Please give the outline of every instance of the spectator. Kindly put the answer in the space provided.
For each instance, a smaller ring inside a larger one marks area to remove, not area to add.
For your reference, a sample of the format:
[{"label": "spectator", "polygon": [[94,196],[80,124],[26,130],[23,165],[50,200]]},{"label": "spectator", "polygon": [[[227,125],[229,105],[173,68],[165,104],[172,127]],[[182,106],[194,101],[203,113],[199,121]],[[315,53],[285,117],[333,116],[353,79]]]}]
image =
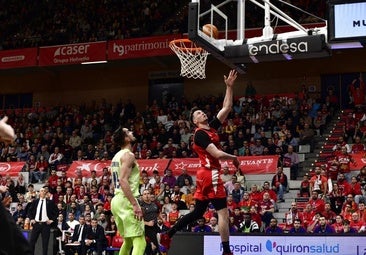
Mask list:
[{"label": "spectator", "polygon": [[342,215],[338,215],[335,217],[335,221],[332,225],[332,227],[335,231],[335,233],[343,233],[344,230],[343,225],[344,227],[344,221]]},{"label": "spectator", "polygon": [[303,226],[307,229],[312,221],[313,221],[313,219],[315,215],[315,213],[312,208],[311,204],[307,203],[309,204],[306,204],[304,209],[303,212]]},{"label": "spectator", "polygon": [[140,185],[140,194],[142,195],[144,190],[147,190],[152,187],[151,183],[148,181],[150,181],[148,177],[146,176],[145,175],[142,179],[142,183]]},{"label": "spectator", "polygon": [[359,204],[360,201],[364,201],[363,193],[362,192],[360,183],[358,182],[356,177],[354,175],[352,178],[351,176],[350,190],[349,194],[352,194],[356,203]]},{"label": "spectator", "polygon": [[[190,182],[188,178],[186,178],[185,181],[185,185],[184,185],[180,188],[180,192],[184,193],[182,194],[187,194],[191,193],[191,190],[194,185],[190,185]],[[183,195],[182,196],[183,198]]]},{"label": "spectator", "polygon": [[65,139],[65,140],[61,148],[61,152],[63,156],[64,155],[63,161],[67,164],[71,164],[72,163],[73,155],[73,148],[69,143],[69,139]]},{"label": "spectator", "polygon": [[20,172],[17,177],[16,180],[15,190],[17,194],[25,194],[26,190],[25,184],[26,186],[26,181],[23,175],[24,174]]},{"label": "spectator", "polygon": [[297,153],[293,151],[295,150],[294,149],[293,145],[289,145],[287,149],[288,153],[284,154],[283,160],[284,160],[283,166],[286,167],[290,167],[290,179],[292,180],[296,180],[298,175],[299,165],[299,157]]},{"label": "spectator", "polygon": [[171,207],[170,211],[167,212],[167,219],[170,225],[170,226],[174,226],[174,225],[178,220],[180,217],[180,213],[178,209],[178,206],[176,202],[171,202]]},{"label": "spectator", "polygon": [[39,159],[35,164],[35,167],[32,176],[32,180],[36,182],[44,182],[45,179],[47,174],[48,174],[49,169],[48,167],[49,165],[48,160],[47,162],[42,154]]},{"label": "spectator", "polygon": [[222,169],[222,175],[221,173],[220,177],[223,182],[224,183],[225,183],[231,180],[232,175],[230,173],[229,168],[226,164]]},{"label": "spectator", "polygon": [[334,164],[338,166],[338,172],[344,174],[344,175],[346,179],[350,184],[351,180],[351,170],[350,165],[351,163],[355,164],[355,161],[350,154],[348,154],[346,146],[342,146],[341,149],[341,154],[335,157],[334,162]]},{"label": "spectator", "polygon": [[[351,193],[351,187],[350,183],[345,178],[345,174],[341,173],[338,176],[337,184],[340,191],[342,195],[346,197],[347,195]],[[353,195],[351,194],[352,196],[353,198]]]},{"label": "spectator", "polygon": [[43,156],[45,161],[49,162],[48,161],[50,156],[50,152],[49,154],[47,145],[43,145],[41,146],[41,150],[42,151],[38,152],[37,157],[37,161],[39,160],[41,156]]},{"label": "spectator", "polygon": [[339,136],[337,143],[334,145],[332,149],[334,152],[341,149],[343,147],[347,148],[346,149],[346,152],[349,153],[351,152],[351,147],[345,142],[347,141],[345,141],[343,136]]},{"label": "spectator", "polygon": [[351,228],[353,228],[357,231],[355,232],[359,232],[361,229],[365,224],[365,222],[361,220],[358,213],[353,211],[352,216],[350,223]]},{"label": "spectator", "polygon": [[75,225],[75,230],[72,235],[71,239],[71,243],[73,243],[80,244],[80,245],[76,247],[76,252],[77,250],[78,254],[86,254],[86,248],[84,240],[86,239],[86,235],[90,226],[86,225],[84,216],[80,216],[79,220],[80,222],[79,223]]},{"label": "spectator", "polygon": [[315,134],[314,130],[310,127],[309,123],[305,123],[304,125],[304,129],[299,132],[300,134],[299,140],[300,138],[299,144],[304,145],[309,144],[310,146],[310,151],[313,152],[314,148],[314,138]]},{"label": "spectator", "polygon": [[318,194],[315,190],[314,192],[313,190],[311,198],[308,203],[309,204],[310,204],[312,209],[314,212],[315,213],[320,213],[324,211],[325,207],[325,203],[323,199],[318,197],[320,196]]},{"label": "spectator", "polygon": [[95,249],[97,254],[100,255],[107,245],[107,240],[105,236],[105,232],[102,226],[99,225],[97,219],[93,219],[92,218],[90,227],[87,228],[85,241],[86,249],[93,248]]},{"label": "spectator", "polygon": [[263,154],[264,146],[262,144],[260,139],[256,139],[258,140],[255,140],[255,144],[251,145],[250,147],[250,151],[251,155],[256,156],[262,155]]},{"label": "spectator", "polygon": [[234,175],[237,177],[237,182],[239,182],[242,188],[244,188],[246,191],[246,180],[244,175],[241,169],[239,168],[238,168],[235,173]]},{"label": "spectator", "polygon": [[178,210],[186,210],[187,208],[186,203],[182,200],[183,192],[181,192],[179,186],[177,185],[175,185],[172,191],[171,196],[171,200],[175,203],[177,204]]},{"label": "spectator", "polygon": [[329,194],[329,199],[331,206],[332,210],[338,215],[340,214],[342,210],[342,206],[345,200],[345,196],[343,194],[342,196],[342,191],[338,188],[338,184],[334,182],[332,191]]},{"label": "spectator", "polygon": [[262,201],[259,202],[258,207],[259,214],[261,215],[261,219],[264,224],[265,222],[265,226],[269,226],[270,224],[270,220],[275,217],[273,216],[274,210],[274,204],[271,202],[269,194],[267,192],[263,194],[263,198]]},{"label": "spectator", "polygon": [[261,192],[263,196],[263,193],[267,192],[270,196],[270,198],[272,202],[275,206],[275,209],[277,209],[277,195],[276,191],[274,191],[272,187],[268,181],[265,181],[262,188],[262,192]]},{"label": "spectator", "polygon": [[[349,220],[345,219],[343,223],[343,233],[347,234],[348,233],[353,233],[351,234],[357,233],[357,230],[352,227],[351,228],[350,222]],[[365,232],[362,230],[361,228],[361,232]]]},{"label": "spectator", "polygon": [[25,219],[26,217],[26,212],[21,203],[18,203],[16,209],[13,213],[13,218],[15,222],[17,222],[19,217],[20,218]]},{"label": "spectator", "polygon": [[270,221],[270,225],[265,229],[265,233],[268,234],[281,234],[283,233],[283,229],[281,228],[277,225],[278,223],[277,219],[273,218]]},{"label": "spectator", "polygon": [[307,173],[303,176],[303,180],[301,181],[300,188],[300,193],[299,191],[300,197],[310,197],[310,186],[309,177]]},{"label": "spectator", "polygon": [[51,175],[49,176],[48,181],[49,189],[50,189],[52,193],[54,193],[58,184],[57,183],[58,177],[56,173],[56,170],[54,169],[51,170]]},{"label": "spectator", "polygon": [[299,219],[295,219],[293,223],[293,227],[290,228],[289,233],[292,234],[304,234],[306,233],[306,229],[301,225],[301,220]]},{"label": "spectator", "polygon": [[239,231],[243,233],[256,233],[260,232],[259,226],[257,222],[251,219],[251,214],[247,212],[247,213],[244,214],[244,220],[241,224],[239,228]]},{"label": "spectator", "polygon": [[296,220],[300,220],[302,223],[303,219],[303,215],[302,212],[299,211],[297,206],[296,202],[292,202],[291,205],[291,207],[289,211],[285,213],[286,226],[286,230],[287,229],[294,227],[294,224]]},{"label": "spectator", "polygon": [[49,164],[51,168],[51,169],[55,169],[56,170],[58,165],[60,164],[63,157],[63,156],[60,152],[59,147],[55,147],[54,150],[54,151],[50,156],[49,160]]},{"label": "spectator", "polygon": [[285,202],[284,197],[283,197],[285,192],[286,192],[288,186],[288,182],[286,174],[283,173],[283,169],[280,165],[278,168],[277,166],[277,172],[272,179],[272,184],[271,182],[272,187],[274,187],[277,192],[278,203],[279,202]]},{"label": "spectator", "polygon": [[358,205],[355,203],[354,198],[351,193],[346,196],[346,199],[342,207],[342,210],[344,210],[346,206],[350,206],[351,209],[349,209],[353,212],[357,210],[358,209]]},{"label": "spectator", "polygon": [[217,217],[214,217],[214,216],[210,218],[208,226],[211,228],[212,232],[218,232],[218,221]]},{"label": "spectator", "polygon": [[172,175],[172,170],[170,169],[166,169],[165,174],[162,180],[163,183],[167,183],[171,189],[173,188],[176,183],[176,177]]},{"label": "spectator", "polygon": [[354,144],[352,144],[351,151],[352,154],[359,153],[364,153],[366,149],[364,144],[361,141],[361,137],[356,135]]},{"label": "spectator", "polygon": [[361,202],[358,204],[358,208],[357,212],[359,216],[359,219],[365,222],[366,222],[366,217],[365,202]]},{"label": "spectator", "polygon": [[322,213],[322,214],[330,224],[334,223],[336,217],[336,213],[331,209],[331,204],[328,202],[325,203],[325,208],[323,212]]},{"label": "spectator", "polygon": [[238,205],[233,199],[233,197],[230,193],[227,197],[227,207],[229,211],[229,213],[235,212],[234,211],[234,209],[239,206]]},{"label": "spectator", "polygon": [[193,184],[193,180],[191,176],[187,173],[187,169],[186,168],[182,168],[182,172],[178,177],[176,183],[181,189],[185,184],[186,186],[185,179],[188,179],[189,181],[189,186],[192,186]]},{"label": "spectator", "polygon": [[248,194],[250,194],[250,198],[254,203],[258,204],[262,201],[263,197],[263,195],[259,189],[258,191],[258,186],[255,184],[253,184],[251,188],[251,192]]},{"label": "spectator", "polygon": [[231,194],[233,189],[234,189],[235,184],[237,181],[237,177],[238,176],[234,175],[231,177],[231,181],[226,181],[228,182],[224,183],[224,187],[225,187],[227,194]]},{"label": "spectator", "polygon": [[197,233],[200,232],[212,232],[212,230],[210,226],[205,224],[205,218],[201,217],[203,218],[201,218],[197,220],[198,224],[195,228],[194,226],[193,232]]},{"label": "spectator", "polygon": [[334,229],[328,224],[326,218],[322,216],[320,216],[318,221],[319,223],[314,229],[312,232],[315,233],[334,233]]},{"label": "spectator", "polygon": [[34,185],[32,184],[28,184],[27,188],[28,190],[25,194],[25,201],[28,203],[30,203],[32,199],[32,197],[36,198],[37,196],[37,192],[34,188]]},{"label": "spectator", "polygon": [[242,199],[245,191],[243,187],[241,186],[239,182],[235,182],[234,185],[234,187],[232,191],[231,190],[231,194],[235,203],[239,204],[239,203]]},{"label": "spectator", "polygon": [[326,177],[322,175],[321,174],[321,168],[318,166],[316,166],[314,172],[315,172],[314,176],[311,177],[310,182],[310,192],[313,193],[314,191],[318,193],[317,194],[326,196],[325,195],[327,194],[327,187],[328,181]]}]

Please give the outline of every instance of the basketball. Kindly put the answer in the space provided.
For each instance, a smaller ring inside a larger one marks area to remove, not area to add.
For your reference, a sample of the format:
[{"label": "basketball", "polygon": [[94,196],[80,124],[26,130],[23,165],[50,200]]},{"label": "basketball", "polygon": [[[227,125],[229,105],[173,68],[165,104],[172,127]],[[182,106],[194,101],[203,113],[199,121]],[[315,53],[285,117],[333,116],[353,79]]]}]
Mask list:
[{"label": "basketball", "polygon": [[218,39],[219,37],[219,32],[216,26],[215,26],[211,24],[205,24],[202,28],[203,34],[204,32],[207,36],[211,37],[211,32],[214,39]]}]

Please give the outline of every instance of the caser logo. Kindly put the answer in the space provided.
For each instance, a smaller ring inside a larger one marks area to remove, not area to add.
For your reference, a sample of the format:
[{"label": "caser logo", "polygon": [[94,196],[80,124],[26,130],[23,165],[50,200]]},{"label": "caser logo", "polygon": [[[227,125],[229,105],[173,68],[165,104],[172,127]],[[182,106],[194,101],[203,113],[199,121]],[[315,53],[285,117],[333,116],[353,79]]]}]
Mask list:
[{"label": "caser logo", "polygon": [[257,44],[249,45],[249,54],[250,56],[263,55],[282,54],[291,53],[301,53],[308,52],[308,43],[303,41],[297,42],[285,43],[279,40],[274,42],[270,43],[267,42],[262,44]]},{"label": "caser logo", "polygon": [[90,46],[90,44],[85,44],[81,45],[74,45],[64,46],[57,48],[54,54],[54,57],[58,56],[62,56],[81,55],[86,54],[88,53],[88,49]]}]

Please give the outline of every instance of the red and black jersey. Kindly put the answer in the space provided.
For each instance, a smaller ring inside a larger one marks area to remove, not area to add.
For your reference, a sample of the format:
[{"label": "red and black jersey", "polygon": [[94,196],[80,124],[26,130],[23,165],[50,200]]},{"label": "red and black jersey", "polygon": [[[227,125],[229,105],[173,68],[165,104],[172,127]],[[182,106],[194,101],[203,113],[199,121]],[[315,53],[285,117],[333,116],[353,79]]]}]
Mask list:
[{"label": "red and black jersey", "polygon": [[221,125],[220,121],[216,117],[209,123],[210,129],[197,128],[195,131],[193,149],[197,154],[200,160],[201,166],[210,169],[221,169],[221,165],[218,159],[215,158],[206,151],[207,146],[212,143],[219,149],[221,149],[220,139],[217,130]]}]

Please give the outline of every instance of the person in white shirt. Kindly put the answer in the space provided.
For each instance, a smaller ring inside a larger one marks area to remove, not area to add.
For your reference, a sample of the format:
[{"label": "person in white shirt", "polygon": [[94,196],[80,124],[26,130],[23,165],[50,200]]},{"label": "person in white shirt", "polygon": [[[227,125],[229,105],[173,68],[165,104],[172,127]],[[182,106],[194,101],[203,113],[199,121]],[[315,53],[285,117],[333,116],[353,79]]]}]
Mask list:
[{"label": "person in white shirt", "polygon": [[54,153],[51,154],[49,158],[49,164],[51,168],[52,169],[56,169],[57,165],[60,164],[63,157],[63,155],[64,154],[60,153],[59,147],[55,147],[54,149]]},{"label": "person in white shirt", "polygon": [[70,212],[68,215],[69,220],[66,223],[68,224],[70,228],[68,229],[73,235],[76,225],[80,224],[80,222],[76,220],[75,219],[74,213]]}]

